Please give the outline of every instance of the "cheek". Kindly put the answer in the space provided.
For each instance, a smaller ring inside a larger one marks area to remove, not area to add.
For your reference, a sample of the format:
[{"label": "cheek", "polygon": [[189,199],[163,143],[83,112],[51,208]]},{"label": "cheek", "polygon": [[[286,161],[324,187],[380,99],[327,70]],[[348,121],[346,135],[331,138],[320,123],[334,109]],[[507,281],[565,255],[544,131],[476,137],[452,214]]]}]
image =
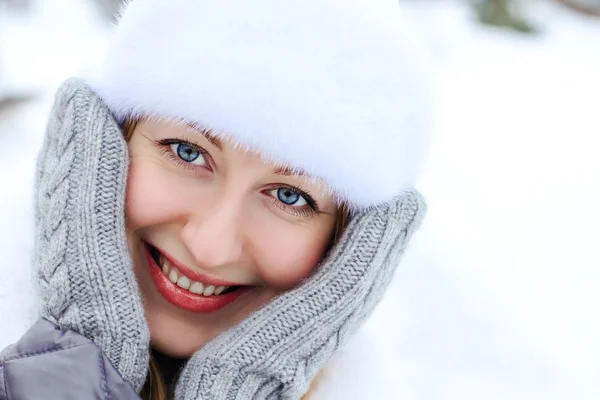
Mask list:
[{"label": "cheek", "polygon": [[126,211],[128,230],[130,231],[155,225],[170,222],[175,220],[189,209],[191,197],[189,187],[175,177],[164,168],[149,160],[134,159],[131,163],[128,177],[126,201]]},{"label": "cheek", "polygon": [[257,255],[255,256],[261,277],[268,285],[279,290],[287,290],[297,285],[314,271],[322,259],[330,241],[331,229],[309,229],[304,226],[293,230],[288,229],[286,234],[275,229],[271,231],[263,228],[261,232],[257,234],[261,239],[254,244]]}]

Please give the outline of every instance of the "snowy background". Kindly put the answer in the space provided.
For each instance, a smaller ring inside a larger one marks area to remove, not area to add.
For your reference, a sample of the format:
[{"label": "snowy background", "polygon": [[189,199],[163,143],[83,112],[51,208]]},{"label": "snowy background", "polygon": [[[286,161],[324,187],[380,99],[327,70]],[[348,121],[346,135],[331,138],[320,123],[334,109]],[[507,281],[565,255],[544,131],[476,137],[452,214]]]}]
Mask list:
[{"label": "snowy background", "polygon": [[[531,1],[525,14],[543,30],[539,36],[524,35],[478,25],[463,1],[408,1],[407,12],[420,28],[434,57],[436,68],[437,110],[435,139],[419,188],[429,200],[429,214],[396,276],[393,288],[366,328],[393,339],[398,347],[389,350],[403,365],[397,372],[400,399],[455,399],[552,399],[577,400],[600,399],[600,98],[600,20],[578,15],[551,2]],[[32,14],[9,14],[0,7],[0,105],[0,252],[4,260],[0,269],[0,348],[18,339],[35,313],[30,276],[32,188],[35,156],[40,145],[54,90],[65,77],[79,74],[99,59],[112,29],[88,2],[77,0],[35,0]]]}]

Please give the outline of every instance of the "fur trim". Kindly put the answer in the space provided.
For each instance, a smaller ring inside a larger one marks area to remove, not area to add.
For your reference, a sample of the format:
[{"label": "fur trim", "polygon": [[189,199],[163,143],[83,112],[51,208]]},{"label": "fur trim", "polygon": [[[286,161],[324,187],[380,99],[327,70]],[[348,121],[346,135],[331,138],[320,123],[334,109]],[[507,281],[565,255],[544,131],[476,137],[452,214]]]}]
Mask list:
[{"label": "fur trim", "polygon": [[415,43],[415,35],[402,19],[397,0],[228,0],[145,0],[132,2],[124,12],[104,65],[87,80],[109,106],[118,120],[149,115],[169,119],[181,119],[212,129],[215,134],[261,154],[268,159],[319,178],[354,209],[368,207],[389,201],[413,185],[427,146],[430,117],[428,81],[423,55]]}]

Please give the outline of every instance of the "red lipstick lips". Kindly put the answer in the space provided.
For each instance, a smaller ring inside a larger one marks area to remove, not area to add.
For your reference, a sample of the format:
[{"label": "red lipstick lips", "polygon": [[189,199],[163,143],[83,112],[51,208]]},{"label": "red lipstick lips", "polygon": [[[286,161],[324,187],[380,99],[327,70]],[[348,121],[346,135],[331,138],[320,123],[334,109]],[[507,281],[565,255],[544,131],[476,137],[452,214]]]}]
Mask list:
[{"label": "red lipstick lips", "polygon": [[[205,296],[201,294],[195,294],[174,284],[162,271],[160,266],[156,262],[151,253],[150,245],[144,245],[144,250],[148,264],[150,268],[150,274],[159,292],[167,301],[176,306],[185,310],[196,313],[208,313],[216,311],[226,306],[234,301],[244,293],[248,291],[251,287],[238,287],[235,290],[218,295]],[[161,256],[165,259],[185,276],[191,280],[205,284],[216,286],[235,286],[230,283],[201,275],[179,264],[161,252]]]}]

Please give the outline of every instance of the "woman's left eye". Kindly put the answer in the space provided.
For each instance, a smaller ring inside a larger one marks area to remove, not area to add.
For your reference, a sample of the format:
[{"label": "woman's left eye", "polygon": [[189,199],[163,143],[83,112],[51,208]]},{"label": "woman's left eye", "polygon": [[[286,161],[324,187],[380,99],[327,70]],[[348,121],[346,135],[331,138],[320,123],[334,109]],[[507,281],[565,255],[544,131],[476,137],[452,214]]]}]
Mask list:
[{"label": "woman's left eye", "polygon": [[174,154],[184,162],[189,163],[200,166],[206,166],[207,164],[206,160],[201,151],[189,144],[182,142],[170,144],[170,147]]},{"label": "woman's left eye", "polygon": [[288,206],[297,207],[302,207],[308,204],[307,200],[303,196],[301,193],[291,188],[281,187],[282,188],[273,189],[268,193],[283,203]]}]

